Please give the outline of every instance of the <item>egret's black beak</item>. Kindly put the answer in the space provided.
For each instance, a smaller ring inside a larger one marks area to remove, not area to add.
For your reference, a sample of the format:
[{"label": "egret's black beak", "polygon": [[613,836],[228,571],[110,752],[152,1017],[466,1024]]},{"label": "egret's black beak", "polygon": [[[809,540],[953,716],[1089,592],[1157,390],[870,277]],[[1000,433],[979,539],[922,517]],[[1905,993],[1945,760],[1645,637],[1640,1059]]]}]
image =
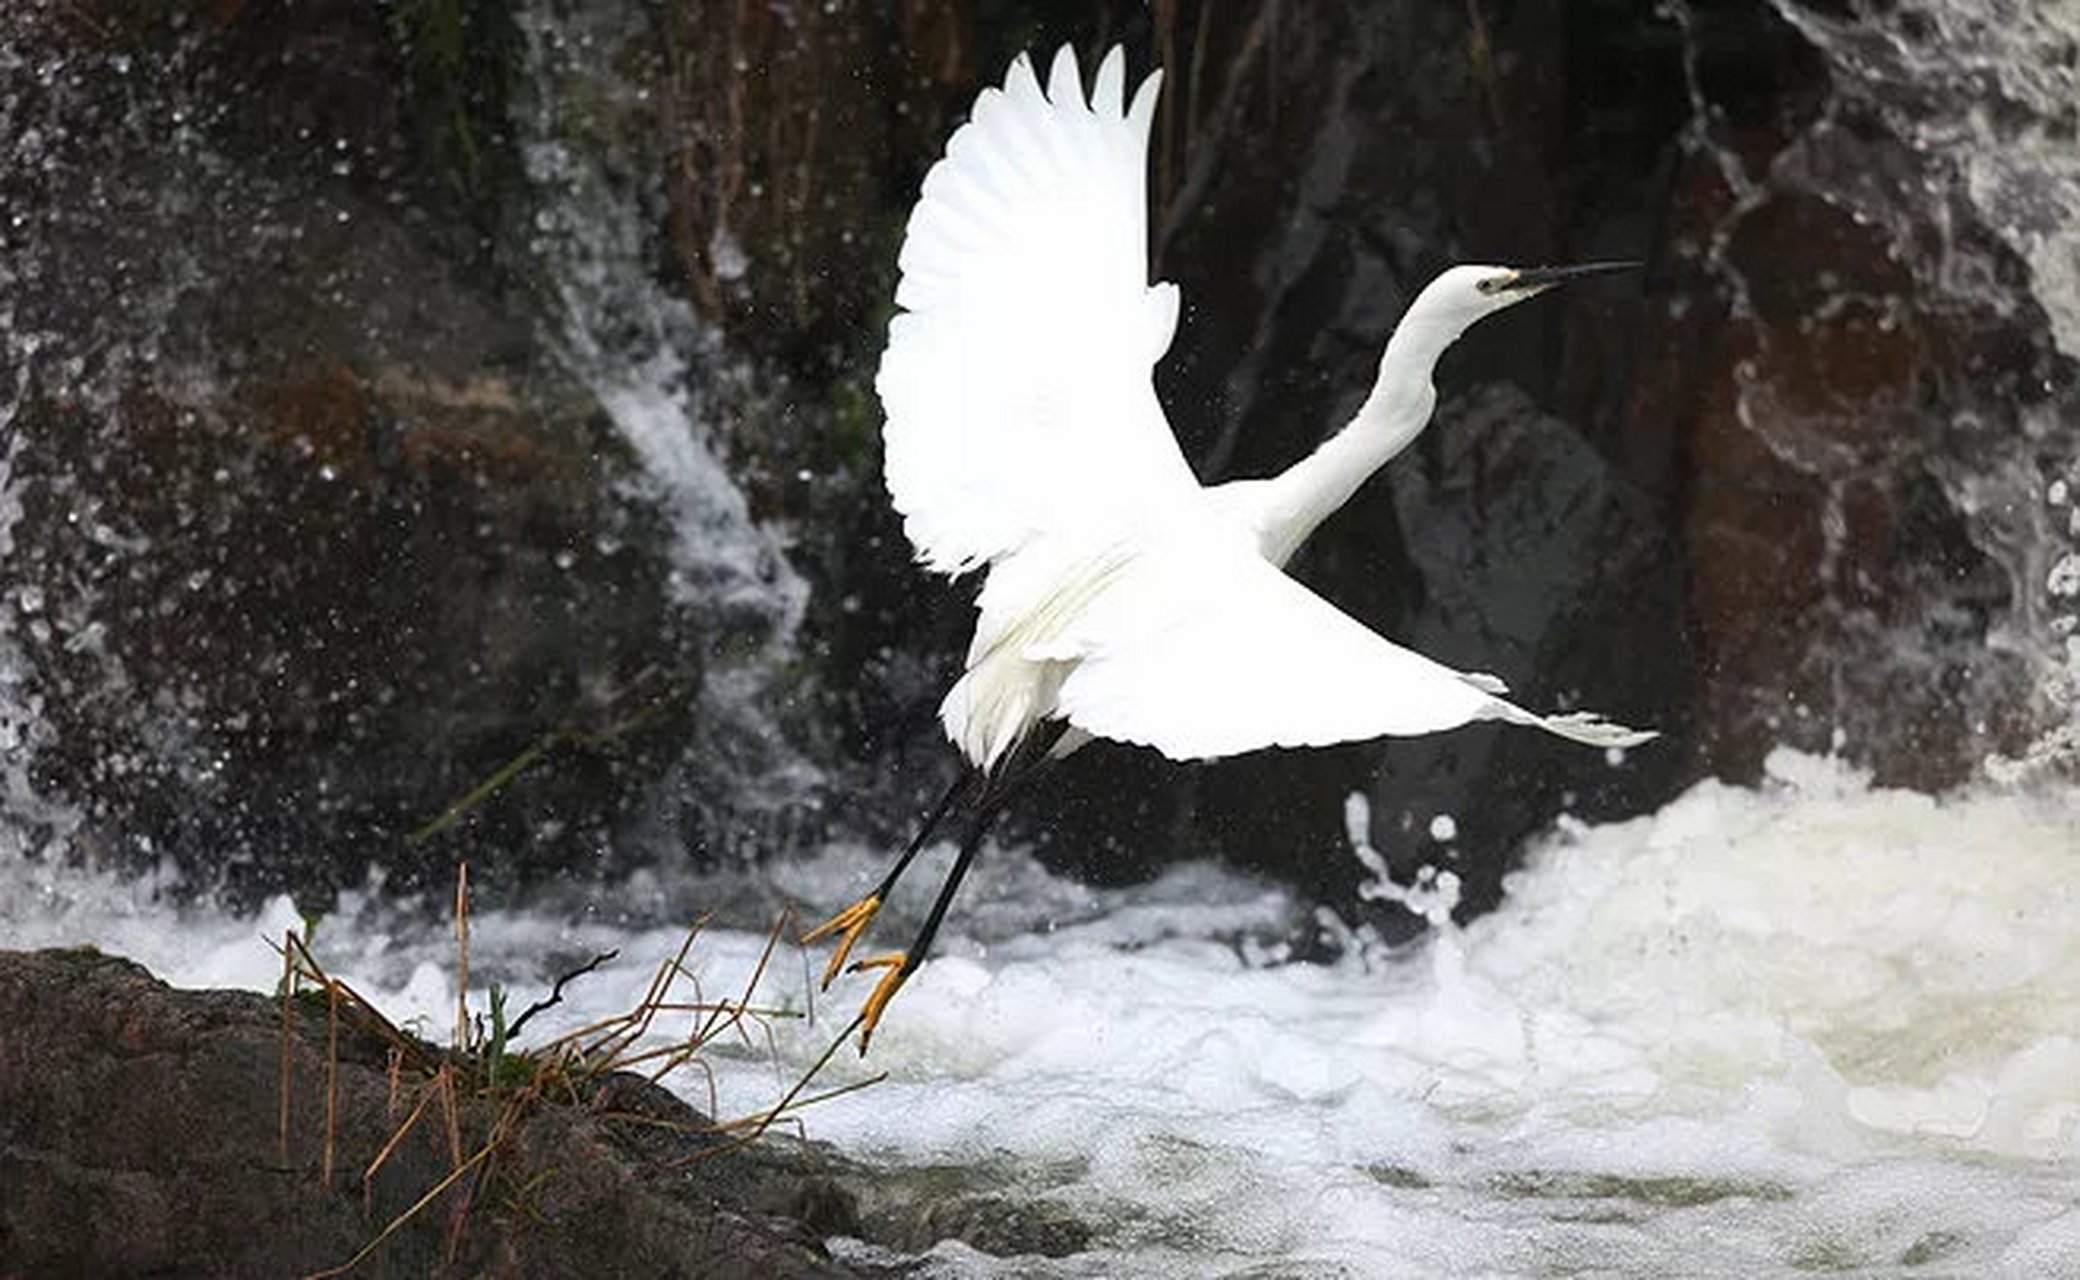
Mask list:
[{"label": "egret's black beak", "polygon": [[1504,288],[1512,292],[1522,290],[1540,290],[1591,277],[1640,269],[1644,264],[1634,261],[1614,261],[1550,267],[1533,267],[1517,269]]}]

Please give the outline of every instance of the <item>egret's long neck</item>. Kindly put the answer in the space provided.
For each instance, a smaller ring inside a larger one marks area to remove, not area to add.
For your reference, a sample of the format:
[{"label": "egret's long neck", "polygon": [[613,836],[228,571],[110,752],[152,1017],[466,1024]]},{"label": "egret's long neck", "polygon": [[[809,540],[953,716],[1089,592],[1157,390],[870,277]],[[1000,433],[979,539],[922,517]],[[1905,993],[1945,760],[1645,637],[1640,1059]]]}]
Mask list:
[{"label": "egret's long neck", "polygon": [[1436,399],[1430,376],[1438,356],[1458,335],[1426,324],[1412,327],[1405,321],[1393,334],[1382,357],[1378,380],[1353,419],[1312,453],[1271,480],[1266,509],[1270,516],[1261,534],[1266,557],[1282,566],[1321,522],[1346,502],[1363,482],[1416,438],[1429,420]]}]

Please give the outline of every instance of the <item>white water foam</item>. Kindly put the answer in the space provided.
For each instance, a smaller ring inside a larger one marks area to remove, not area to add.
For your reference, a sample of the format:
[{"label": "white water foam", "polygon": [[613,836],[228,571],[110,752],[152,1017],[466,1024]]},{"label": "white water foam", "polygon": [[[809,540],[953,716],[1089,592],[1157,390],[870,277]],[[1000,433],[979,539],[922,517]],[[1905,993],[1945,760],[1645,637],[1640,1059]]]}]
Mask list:
[{"label": "white water foam", "polygon": [[[1376,954],[1329,966],[1276,963],[1261,941],[1291,915],[1281,895],[1200,866],[1136,890],[1092,890],[1050,878],[1013,850],[989,852],[942,952],[899,996],[868,1060],[840,1053],[829,1084],[887,1070],[889,1080],[808,1111],[807,1132],[874,1163],[1014,1169],[1019,1193],[1091,1224],[1092,1246],[1068,1258],[996,1260],[949,1241],[928,1256],[925,1275],[1789,1275],[1821,1270],[1870,1275],[2080,1275],[2080,833],[2071,790],[1935,798],[1877,788],[1839,762],[1778,752],[1760,790],[1704,782],[1655,815],[1604,827],[1568,826],[1537,845],[1498,912],[1384,963]],[[258,939],[294,921],[285,901],[256,921],[170,908],[144,889],[1,860],[0,946],[87,942],[136,955],[174,982],[271,986],[278,962]],[[482,911],[476,918],[472,973],[526,990],[590,951],[620,946],[622,959],[572,987],[560,1028],[630,1006],[681,937],[678,927],[622,923],[605,897],[590,912]],[[323,962],[407,1017],[443,1028],[454,1007],[445,928],[404,917],[375,898],[351,898],[316,934]],[[714,1061],[724,1113],[770,1104],[851,1015],[863,978],[816,997],[808,957],[785,951],[759,995],[818,1016],[776,1025],[773,1046],[721,1051]],[[855,849],[781,871],[816,911],[864,889],[878,860]],[[754,930],[715,928],[695,948],[696,971],[711,994],[743,984],[765,940]],[[865,1244],[837,1242],[843,1256],[881,1256]]]}]

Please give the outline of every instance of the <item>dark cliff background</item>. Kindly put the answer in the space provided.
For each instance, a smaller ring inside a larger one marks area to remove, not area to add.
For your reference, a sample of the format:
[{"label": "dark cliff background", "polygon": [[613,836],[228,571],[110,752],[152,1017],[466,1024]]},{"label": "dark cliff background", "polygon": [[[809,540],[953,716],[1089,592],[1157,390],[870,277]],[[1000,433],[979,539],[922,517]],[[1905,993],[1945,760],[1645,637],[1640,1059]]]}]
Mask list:
[{"label": "dark cliff background", "polygon": [[[7,468],[0,513],[0,800],[41,856],[182,868],[189,884],[243,897],[287,887],[314,904],[379,865],[399,884],[445,883],[462,856],[495,886],[620,872],[659,860],[789,857],[836,833],[895,841],[956,765],[933,716],[963,650],[971,588],[919,574],[879,487],[874,373],[908,204],[951,129],[1017,51],[1126,44],[1133,72],[1168,68],[1153,154],[1153,261],[1187,299],[1179,339],[1157,377],[1186,451],[1207,481],[1277,470],[1354,410],[1396,316],[1449,263],[1642,259],[1640,277],[1561,293],[1480,326],[1444,362],[1435,424],[1304,550],[1294,572],[1369,624],[1444,661],[1503,674],[1532,707],[1587,705],[1668,735],[1620,760],[1500,728],[1183,767],[1110,745],[1080,754],[1016,809],[1011,824],[1053,864],[1112,881],[1209,853],[1360,912],[1342,797],[1368,792],[1376,843],[1396,868],[1454,866],[1474,911],[1493,903],[1518,842],[1565,812],[1594,820],[1646,810],[1702,775],[1752,782],[1775,744],[1843,752],[1887,782],[1941,789],[2041,731],[2011,533],[2074,436],[2073,383],[2011,239],[1984,225],[1916,120],[1946,109],[1913,66],[1953,36],[1919,11],[1751,0],[1024,4],[185,0],[29,0],[0,17],[0,428]],[[2052,424],[2031,443],[1982,425],[2022,411]],[[2018,476],[1976,506],[1960,476]]]}]

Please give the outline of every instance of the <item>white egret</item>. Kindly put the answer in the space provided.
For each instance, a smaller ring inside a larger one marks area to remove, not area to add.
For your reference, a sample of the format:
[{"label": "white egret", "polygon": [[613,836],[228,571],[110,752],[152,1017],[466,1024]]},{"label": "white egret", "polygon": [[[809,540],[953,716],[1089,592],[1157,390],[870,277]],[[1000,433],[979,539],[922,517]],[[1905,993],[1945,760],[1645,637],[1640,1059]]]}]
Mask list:
[{"label": "white egret", "polygon": [[[897,304],[876,384],[884,409],[885,481],[920,561],[949,576],[986,568],[966,669],[940,708],[944,729],[974,767],[964,784],[974,799],[956,859],[913,946],[853,965],[886,971],[862,1009],[862,1053],[889,999],[921,962],[994,813],[1032,768],[1097,736],[1150,746],[1177,760],[1444,730],[1483,719],[1525,725],[1597,747],[1633,746],[1653,736],[1584,712],[1541,716],[1511,702],[1498,678],[1454,670],[1387,641],[1281,572],[1308,534],[1422,431],[1434,408],[1433,364],[1472,323],[1563,282],[1634,264],[1517,269],[1461,264],[1443,272],[1420,293],[1387,342],[1372,391],[1349,424],[1280,475],[1203,487],[1181,453],[1154,392],[1151,368],[1169,347],[1180,311],[1176,286],[1147,282],[1146,148],[1161,72],[1151,73],[1126,102],[1122,50],[1104,57],[1087,100],[1073,51],[1062,48],[1043,88],[1024,54],[1011,64],[1002,86],[985,88],[925,180],[900,253]],[[877,889],[804,937],[840,936],[823,979],[827,987],[915,854],[961,791],[950,791]]]}]

